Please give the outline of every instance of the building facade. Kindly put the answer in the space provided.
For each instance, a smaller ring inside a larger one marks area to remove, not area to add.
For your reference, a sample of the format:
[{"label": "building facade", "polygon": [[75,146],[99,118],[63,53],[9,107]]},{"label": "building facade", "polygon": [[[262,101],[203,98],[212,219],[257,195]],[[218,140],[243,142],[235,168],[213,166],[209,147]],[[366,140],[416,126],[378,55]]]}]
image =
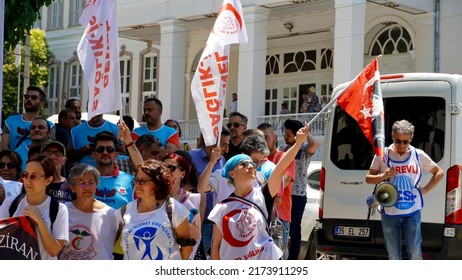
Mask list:
[{"label": "building facade", "polygon": [[[250,126],[255,127],[263,117],[278,115],[283,102],[288,104],[290,112],[298,114],[303,95],[309,87],[314,87],[318,96],[330,96],[335,85],[352,80],[370,60],[381,54],[380,65],[381,74],[401,72],[431,72],[462,73],[462,56],[457,54],[462,47],[462,40],[459,36],[462,24],[462,2],[445,0],[403,0],[397,1],[365,0],[241,0],[249,40],[247,44],[231,46],[230,72],[227,93],[236,92],[238,96],[238,111],[248,116]],[[163,117],[181,120],[185,123],[193,123],[197,117],[190,90],[190,84],[202,51],[223,0],[116,0],[119,36],[121,83],[123,112],[141,121],[143,99],[156,95],[164,104]],[[80,98],[84,108],[88,98],[88,88],[77,57],[76,50],[84,29],[78,22],[85,0],[56,0],[48,7],[44,7],[38,26],[46,31],[47,41],[55,57],[49,68],[50,77],[47,90],[49,97],[49,114],[57,114],[68,98]],[[231,97],[228,93],[224,108],[229,109]]]}]

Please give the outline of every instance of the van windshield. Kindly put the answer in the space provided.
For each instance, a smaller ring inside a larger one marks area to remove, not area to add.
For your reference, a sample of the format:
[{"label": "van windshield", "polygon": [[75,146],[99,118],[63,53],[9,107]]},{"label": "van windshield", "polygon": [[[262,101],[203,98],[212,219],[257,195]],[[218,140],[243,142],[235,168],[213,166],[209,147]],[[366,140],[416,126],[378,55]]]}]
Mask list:
[{"label": "van windshield", "polygon": [[[392,126],[395,121],[405,119],[411,122],[415,127],[414,136],[411,144],[415,147],[423,150],[436,162],[440,161],[444,154],[445,102],[444,98],[438,97],[392,97],[388,98],[384,98],[385,118],[385,129],[386,147],[392,143],[391,134],[391,130]],[[332,161],[338,168],[348,170],[368,170],[372,161],[374,155],[372,146],[363,134],[357,122],[344,111],[340,106],[336,106],[335,111],[330,155]]]}]

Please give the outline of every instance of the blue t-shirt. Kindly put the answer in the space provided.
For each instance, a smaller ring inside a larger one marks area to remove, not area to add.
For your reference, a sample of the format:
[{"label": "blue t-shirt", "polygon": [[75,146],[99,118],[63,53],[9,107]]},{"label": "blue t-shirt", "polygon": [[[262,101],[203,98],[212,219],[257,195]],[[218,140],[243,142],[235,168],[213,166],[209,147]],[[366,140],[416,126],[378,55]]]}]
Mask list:
[{"label": "blue t-shirt", "polygon": [[[5,124],[10,132],[9,140],[9,147],[8,145],[9,150],[15,150],[16,146],[26,133],[28,133],[28,135],[25,139],[20,145],[31,145],[31,140],[29,132],[30,126],[33,121],[27,121],[23,119],[23,114],[16,114],[18,115],[13,115],[9,117],[5,120]],[[51,121],[48,121],[49,125],[50,125],[50,129],[53,129],[54,125]]]},{"label": "blue t-shirt", "polygon": [[162,125],[162,127],[156,130],[151,130],[146,126],[148,125],[144,125],[134,129],[133,132],[139,136],[141,136],[145,134],[151,134],[156,137],[160,140],[162,146],[166,146],[169,139],[176,133],[179,133],[173,128],[169,127],[165,125]]},{"label": "blue t-shirt", "polygon": [[95,195],[95,199],[100,201],[115,209],[118,209],[129,202],[133,201],[134,197],[134,191],[132,183],[134,176],[128,174],[119,170],[117,166],[111,176],[100,176],[100,183],[96,191]]},{"label": "blue t-shirt", "polygon": [[26,170],[25,169],[28,158],[29,145],[20,145],[19,148],[18,148],[15,150],[14,151],[18,153],[22,161],[21,168],[22,171]]},{"label": "blue t-shirt", "polygon": [[[76,151],[91,143],[93,143],[95,135],[101,132],[106,131],[113,133],[117,138],[118,134],[118,126],[108,121],[104,121],[102,125],[98,127],[93,127],[89,126],[88,122],[85,122],[71,129],[71,137],[70,144],[75,151]],[[86,163],[93,166],[96,166],[96,162],[94,158],[90,154],[84,156],[78,163]]]}]

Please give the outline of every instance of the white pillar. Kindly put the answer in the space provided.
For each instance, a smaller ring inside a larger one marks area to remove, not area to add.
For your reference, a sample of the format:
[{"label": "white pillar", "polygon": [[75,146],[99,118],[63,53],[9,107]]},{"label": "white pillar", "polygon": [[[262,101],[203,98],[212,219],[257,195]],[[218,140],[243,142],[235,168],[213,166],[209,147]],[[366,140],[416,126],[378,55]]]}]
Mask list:
[{"label": "white pillar", "polygon": [[248,127],[253,128],[257,126],[257,117],[264,115],[265,77],[265,70],[267,50],[267,24],[269,9],[255,6],[244,8],[244,15],[248,39],[248,43],[239,46],[239,60],[238,83],[238,111],[249,118]]},{"label": "white pillar", "polygon": [[350,81],[360,73],[364,67],[364,49],[365,9],[366,7],[365,0],[335,0],[335,19],[334,52],[334,70],[333,81],[334,87],[342,83]]},{"label": "white pillar", "polygon": [[184,119],[184,102],[185,82],[184,77],[186,61],[186,32],[185,28],[181,26],[179,21],[175,20],[166,20],[159,22],[161,33],[159,60],[158,89],[158,98],[163,102],[163,107],[162,122],[169,118],[172,118],[180,120]]}]

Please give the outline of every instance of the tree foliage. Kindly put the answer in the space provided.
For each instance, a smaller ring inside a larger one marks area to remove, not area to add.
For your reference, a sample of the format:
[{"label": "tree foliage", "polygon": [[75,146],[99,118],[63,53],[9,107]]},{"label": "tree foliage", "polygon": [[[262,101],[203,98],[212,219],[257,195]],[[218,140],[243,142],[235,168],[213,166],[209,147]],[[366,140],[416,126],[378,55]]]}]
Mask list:
[{"label": "tree foliage", "polygon": [[[24,47],[21,47],[21,63],[19,68],[15,66],[16,57],[14,49],[4,52],[3,79],[3,114],[7,116],[17,111],[18,85],[18,70],[21,70],[20,83],[20,97],[23,90],[23,84],[24,62],[25,58]],[[30,85],[41,87],[45,87],[47,85],[48,75],[47,64],[52,60],[52,54],[47,43],[44,31],[37,29],[32,29],[30,32],[30,69]],[[20,103],[20,108],[22,108],[22,103],[23,99],[19,97]]]},{"label": "tree foliage", "polygon": [[25,44],[26,36],[30,31],[36,21],[40,19],[40,9],[43,5],[48,6],[54,1],[52,0],[9,0],[5,2],[4,29],[4,47],[5,51],[10,51],[21,41],[23,45]]}]

